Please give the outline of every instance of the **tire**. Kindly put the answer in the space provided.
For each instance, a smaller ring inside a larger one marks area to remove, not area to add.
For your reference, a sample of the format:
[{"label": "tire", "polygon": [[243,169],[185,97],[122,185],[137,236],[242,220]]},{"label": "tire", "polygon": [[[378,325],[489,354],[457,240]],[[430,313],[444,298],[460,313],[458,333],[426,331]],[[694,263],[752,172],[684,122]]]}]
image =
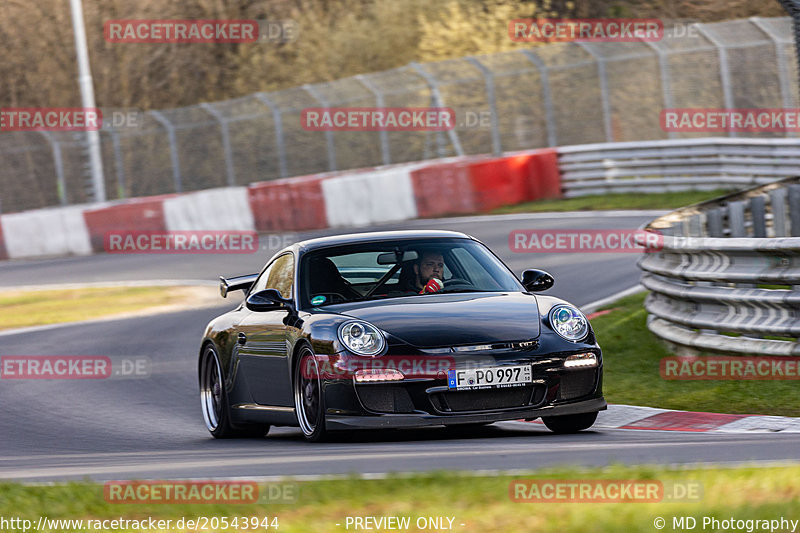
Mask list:
[{"label": "tire", "polygon": [[298,354],[294,372],[293,387],[295,403],[295,410],[299,426],[306,440],[313,442],[322,442],[328,439],[330,435],[325,426],[325,406],[318,363],[310,347],[304,346]]},{"label": "tire", "polygon": [[556,434],[563,434],[575,433],[589,428],[593,425],[597,417],[597,412],[572,415],[545,417],[541,418],[546,427]]},{"label": "tire", "polygon": [[219,358],[214,347],[210,343],[204,349],[200,364],[200,373],[199,377],[201,406],[205,423],[211,435],[218,439],[246,437],[252,438],[265,436],[270,429],[270,425],[259,425],[235,426],[231,423],[228,403],[227,392],[224,386]]}]

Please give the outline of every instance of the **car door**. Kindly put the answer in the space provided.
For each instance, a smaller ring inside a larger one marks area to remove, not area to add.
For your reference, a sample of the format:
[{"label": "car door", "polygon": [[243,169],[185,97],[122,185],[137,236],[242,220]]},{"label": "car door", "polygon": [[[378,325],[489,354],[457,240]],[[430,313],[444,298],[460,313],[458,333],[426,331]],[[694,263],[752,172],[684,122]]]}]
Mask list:
[{"label": "car door", "polygon": [[[293,401],[289,366],[288,349],[289,345],[288,332],[291,323],[287,308],[263,312],[251,312],[240,322],[238,330],[238,351],[240,368],[254,401],[258,404],[276,406],[293,406]],[[278,290],[284,298],[293,298],[294,264],[294,257],[292,253],[285,253],[270,263],[253,285],[250,294],[269,288]]]}]

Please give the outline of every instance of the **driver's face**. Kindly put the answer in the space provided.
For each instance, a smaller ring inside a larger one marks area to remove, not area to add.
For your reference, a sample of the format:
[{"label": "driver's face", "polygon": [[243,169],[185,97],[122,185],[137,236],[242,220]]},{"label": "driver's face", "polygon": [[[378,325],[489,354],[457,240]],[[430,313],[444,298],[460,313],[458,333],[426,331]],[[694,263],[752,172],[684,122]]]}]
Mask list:
[{"label": "driver's face", "polygon": [[418,268],[418,273],[421,285],[425,285],[430,279],[434,278],[443,279],[444,262],[442,254],[430,253],[423,256]]}]

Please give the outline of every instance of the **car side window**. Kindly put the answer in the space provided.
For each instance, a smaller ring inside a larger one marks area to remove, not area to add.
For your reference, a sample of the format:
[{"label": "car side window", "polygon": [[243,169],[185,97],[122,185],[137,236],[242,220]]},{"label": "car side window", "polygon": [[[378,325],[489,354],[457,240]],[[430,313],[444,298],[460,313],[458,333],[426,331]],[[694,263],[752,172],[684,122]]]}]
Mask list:
[{"label": "car side window", "polygon": [[251,291],[253,293],[270,288],[276,289],[285,298],[291,298],[292,294],[294,273],[294,257],[290,252],[277,258],[268,266],[255,283]]}]

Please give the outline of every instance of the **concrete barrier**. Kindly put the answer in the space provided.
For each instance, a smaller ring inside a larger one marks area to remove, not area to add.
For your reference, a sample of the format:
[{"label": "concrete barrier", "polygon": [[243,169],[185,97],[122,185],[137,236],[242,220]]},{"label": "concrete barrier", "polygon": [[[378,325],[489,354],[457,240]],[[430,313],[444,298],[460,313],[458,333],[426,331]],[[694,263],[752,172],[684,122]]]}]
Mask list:
[{"label": "concrete barrier", "polygon": [[63,207],[30,211],[2,216],[2,227],[7,254],[11,259],[46,256],[81,255],[90,254],[92,250],[89,234],[83,215],[84,206]]},{"label": "concrete barrier", "polygon": [[310,230],[331,227],[357,227],[395,222],[417,218],[486,212],[501,206],[561,196],[561,177],[556,149],[519,152],[502,157],[472,156],[425,162],[306,176],[251,184],[247,187],[232,187],[135,199],[99,207],[77,206],[0,216],[0,258],[77,254],[103,251],[106,233],[117,231],[254,231],[265,232]]},{"label": "concrete barrier", "polygon": [[562,190],[561,173],[559,168],[558,153],[556,149],[542,149],[528,154],[529,156],[529,168],[527,177],[528,189],[528,200],[549,199],[554,199],[561,198],[563,194]]},{"label": "concrete barrier", "polygon": [[324,175],[313,175],[251,184],[248,188],[249,201],[254,220],[256,231],[265,232],[320,229],[327,227],[327,222],[324,197],[321,185]]},{"label": "concrete barrier", "polygon": [[176,195],[163,195],[159,196],[133,199],[125,202],[96,209],[88,209],[83,213],[88,229],[93,250],[97,252],[104,251],[105,235],[112,232],[149,231],[166,231],[166,223],[164,213],[164,201]]},{"label": "concrete barrier", "polygon": [[413,219],[418,217],[411,173],[425,164],[412,164],[390,167],[346,176],[332,177],[322,181],[322,188],[325,204],[328,227],[343,227],[362,226]]},{"label": "concrete barrier", "polygon": [[228,187],[200,191],[185,194],[166,199],[163,203],[166,231],[216,230],[255,231],[255,224],[248,197],[247,187]]},{"label": "concrete barrier", "polygon": [[560,174],[558,170],[558,158],[556,150],[538,150],[531,152],[523,152],[499,158],[475,157],[442,164],[428,165],[411,173],[419,216],[427,217],[490,211],[498,207],[541,199],[561,197]]},{"label": "concrete barrier", "polygon": [[430,217],[465,214],[470,214],[477,210],[468,166],[462,162],[453,162],[426,166],[413,171],[411,175],[418,217]]},{"label": "concrete barrier", "polygon": [[0,260],[8,259],[8,256],[5,245],[5,241],[3,233],[2,222],[2,217],[0,217]]}]

